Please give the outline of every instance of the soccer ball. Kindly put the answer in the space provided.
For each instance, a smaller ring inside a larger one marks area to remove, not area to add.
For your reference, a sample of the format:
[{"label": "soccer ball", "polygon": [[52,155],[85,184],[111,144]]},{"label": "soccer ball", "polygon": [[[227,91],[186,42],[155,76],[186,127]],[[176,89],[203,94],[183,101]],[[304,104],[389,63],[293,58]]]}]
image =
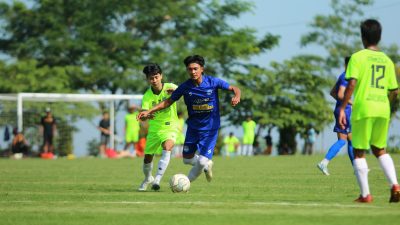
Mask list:
[{"label": "soccer ball", "polygon": [[190,188],[190,181],[188,177],[186,175],[182,174],[175,174],[170,180],[170,187],[172,191],[172,192],[176,193],[183,192],[188,192]]}]

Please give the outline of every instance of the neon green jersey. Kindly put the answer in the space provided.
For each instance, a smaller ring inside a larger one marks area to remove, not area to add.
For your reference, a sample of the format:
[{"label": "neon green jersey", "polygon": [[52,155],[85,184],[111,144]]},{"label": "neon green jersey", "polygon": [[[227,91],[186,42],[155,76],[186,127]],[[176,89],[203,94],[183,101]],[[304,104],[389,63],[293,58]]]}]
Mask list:
[{"label": "neon green jersey", "polygon": [[248,121],[244,121],[242,124],[243,130],[243,134],[244,138],[247,137],[252,137],[254,138],[255,133],[256,123],[252,120]]},{"label": "neon green jersey", "polygon": [[135,130],[139,130],[140,128],[140,124],[138,120],[136,118],[138,114],[138,112],[132,112],[134,113],[129,113],[125,116],[126,128],[128,129]]},{"label": "neon green jersey", "polygon": [[352,120],[357,120],[369,117],[380,117],[390,119],[390,105],[388,97],[388,90],[393,90],[398,88],[395,72],[395,67],[391,59],[382,52],[365,49],[352,54],[346,72],[346,79],[355,78],[357,82],[354,92],[353,110],[351,116]]},{"label": "neon green jersey", "polygon": [[[175,101],[171,106],[155,113],[154,119],[149,120],[149,132],[154,132],[170,128],[174,128],[177,129],[178,122],[177,109]],[[177,85],[170,83],[164,83],[162,91],[158,95],[154,94],[150,87],[145,93],[142,100],[142,110],[148,110],[152,108],[156,105],[170,97],[170,94],[168,94],[167,90],[172,89],[176,89]]]},{"label": "neon green jersey", "polygon": [[226,150],[229,152],[235,152],[236,146],[240,143],[237,137],[234,136],[230,137],[232,136],[228,136],[224,138],[224,143],[226,146]]}]

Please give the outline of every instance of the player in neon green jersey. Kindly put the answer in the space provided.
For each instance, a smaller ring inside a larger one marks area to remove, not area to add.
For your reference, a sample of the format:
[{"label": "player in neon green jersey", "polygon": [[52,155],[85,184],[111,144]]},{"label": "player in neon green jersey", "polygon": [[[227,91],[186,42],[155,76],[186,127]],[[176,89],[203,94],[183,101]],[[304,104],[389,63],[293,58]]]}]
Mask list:
[{"label": "player in neon green jersey", "polygon": [[[131,106],[129,106],[128,111],[129,112],[125,117],[125,141],[126,143],[123,149],[129,152],[129,148],[131,144],[135,147],[135,145],[138,141],[139,140],[139,136],[140,124],[136,117],[138,114],[135,104]],[[136,156],[140,156],[140,153],[137,152],[137,148],[136,151]]]},{"label": "player in neon green jersey", "polygon": [[[147,190],[148,185],[152,184],[152,189],[156,191],[160,190],[160,181],[168,166],[170,159],[172,149],[176,140],[178,129],[178,121],[176,103],[175,103],[169,107],[154,114],[151,114],[147,117],[141,117],[141,119],[149,119],[149,128],[146,143],[143,170],[145,178],[138,190],[143,191]],[[146,76],[147,81],[151,86],[145,93],[142,100],[142,110],[148,110],[164,100],[170,97],[171,93],[175,90],[177,86],[171,83],[162,83],[162,77],[163,79],[162,71],[159,65],[153,63],[144,67],[143,72]],[[163,153],[159,161],[156,175],[154,179],[152,175],[153,160],[154,154],[158,154]]]},{"label": "player in neon green jersey", "polygon": [[391,186],[391,194],[389,202],[399,202],[400,198],[400,187],[398,183],[394,164],[392,158],[385,151],[390,118],[390,102],[394,102],[398,92],[398,86],[395,74],[395,67],[392,61],[383,52],[379,51],[378,44],[381,37],[381,27],[380,22],[370,19],[363,22],[360,27],[362,40],[365,49],[357,52],[352,55],[346,71],[346,78],[349,82],[345,92],[345,96],[340,109],[339,116],[339,122],[343,129],[347,123],[345,113],[345,109],[354,91],[353,111],[351,117],[351,121],[353,133],[353,145],[355,158],[353,162],[353,166],[360,189],[361,195],[355,200],[356,202],[367,203],[372,202],[372,197],[369,190],[368,175],[369,170],[365,156],[365,152],[371,148],[373,153],[378,159],[381,167]]},{"label": "player in neon green jersey", "polygon": [[243,133],[243,140],[241,154],[238,155],[252,156],[254,154],[253,147],[255,136],[256,123],[253,121],[251,116],[248,116],[244,122],[242,123]]}]

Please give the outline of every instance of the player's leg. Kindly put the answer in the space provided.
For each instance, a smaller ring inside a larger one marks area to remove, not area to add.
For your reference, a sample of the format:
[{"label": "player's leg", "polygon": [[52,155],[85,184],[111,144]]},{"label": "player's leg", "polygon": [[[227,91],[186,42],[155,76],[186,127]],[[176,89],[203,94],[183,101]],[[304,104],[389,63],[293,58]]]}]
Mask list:
[{"label": "player's leg", "polygon": [[159,140],[157,135],[154,133],[149,133],[147,136],[147,141],[146,146],[144,151],[145,155],[144,156],[143,167],[144,179],[140,186],[138,190],[141,191],[146,191],[148,186],[154,183],[154,177],[152,176],[153,162],[153,157],[155,153],[161,144]]},{"label": "player's leg", "polygon": [[196,130],[192,130],[189,126],[186,132],[186,133],[182,156],[183,156],[183,163],[192,166],[191,170],[189,172],[188,177],[191,182],[193,181],[201,174],[202,168],[199,168],[200,164],[198,163],[199,159],[199,155],[195,154],[198,149],[198,143],[200,139],[200,132]]},{"label": "player's leg", "polygon": [[152,188],[152,189],[156,191],[160,189],[160,182],[169,164],[171,155],[171,152],[174,147],[174,144],[176,140],[176,133],[178,133],[174,130],[169,130],[171,131],[159,131],[162,133],[159,133],[159,137],[162,142],[162,154],[160,159],[158,163],[158,168]]},{"label": "player's leg", "polygon": [[365,156],[366,151],[370,148],[370,140],[372,129],[373,119],[369,118],[365,118],[359,120],[351,121],[353,126],[353,142],[355,158],[353,162],[353,167],[360,189],[360,195],[358,199],[355,200],[358,202],[365,203],[372,202],[372,197],[370,193],[369,185],[368,180],[368,174],[369,170]]},{"label": "player's leg", "polygon": [[391,193],[390,202],[400,202],[400,187],[398,183],[395,167],[392,159],[390,155],[385,151],[389,126],[389,120],[382,118],[376,118],[374,125],[372,134],[371,139],[371,147],[374,154],[377,157],[381,167],[390,185],[391,189]]},{"label": "player's leg", "polygon": [[352,135],[353,134],[349,133],[348,132],[347,139],[348,155],[351,162],[351,164],[353,164],[354,158],[354,152],[352,144]]},{"label": "player's leg", "polygon": [[338,139],[329,149],[324,158],[321,162],[317,164],[317,166],[321,171],[322,173],[326,175],[330,175],[328,170],[328,166],[329,162],[333,159],[345,144],[346,144],[347,134],[341,133],[338,132],[337,135]]},{"label": "player's leg", "polygon": [[213,175],[212,169],[213,167],[213,163],[212,159],[215,147],[218,137],[218,129],[213,130],[207,131],[202,133],[202,138],[200,139],[199,146],[199,159],[198,161],[204,172],[207,180],[209,182],[211,182]]}]

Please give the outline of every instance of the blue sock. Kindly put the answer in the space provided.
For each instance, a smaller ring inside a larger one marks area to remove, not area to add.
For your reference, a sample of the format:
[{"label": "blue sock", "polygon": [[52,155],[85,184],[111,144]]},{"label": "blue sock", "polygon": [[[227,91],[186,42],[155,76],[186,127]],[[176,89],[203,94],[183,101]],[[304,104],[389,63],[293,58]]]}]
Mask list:
[{"label": "blue sock", "polygon": [[325,157],[328,160],[332,160],[340,150],[346,143],[344,140],[340,139],[332,145],[328,151]]},{"label": "blue sock", "polygon": [[354,160],[354,155],[352,143],[351,141],[348,141],[348,152],[349,160],[350,158],[352,165]]}]

